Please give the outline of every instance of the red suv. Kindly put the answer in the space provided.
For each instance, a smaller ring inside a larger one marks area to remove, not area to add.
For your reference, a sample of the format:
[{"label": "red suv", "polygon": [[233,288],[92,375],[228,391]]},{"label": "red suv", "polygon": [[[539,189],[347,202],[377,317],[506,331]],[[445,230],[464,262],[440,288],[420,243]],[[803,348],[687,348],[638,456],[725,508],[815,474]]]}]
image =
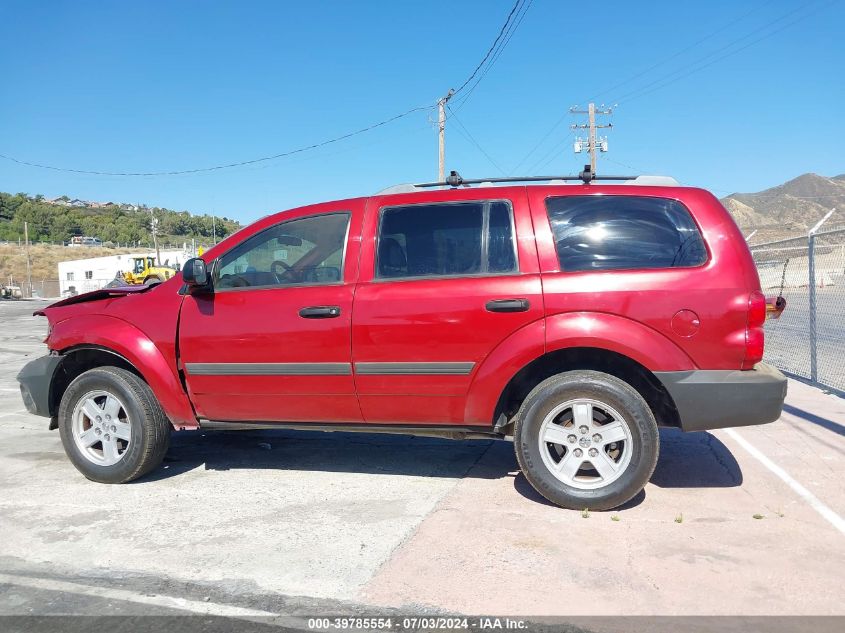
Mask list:
[{"label": "red suv", "polygon": [[642,177],[604,185],[582,174],[583,182],[568,185],[564,179],[525,184],[467,181],[396,187],[375,196],[307,206],[271,215],[238,232],[186,265],[181,276],[152,287],[109,288],[66,299],[35,313],[49,318],[48,355],[28,363],[18,376],[27,410],[51,418],[74,465],[89,479],[112,484],[134,480],[159,465],[168,449],[170,430],[284,428],[402,433],[464,438],[512,436],[519,464],[530,483],[550,501],[568,508],[609,509],[630,500],[648,482],[659,453],[658,425],[691,431],[772,422],[779,417],[787,388],[783,374],[761,362],[766,304],[749,250],[735,223],[713,194],[665,179]]}]

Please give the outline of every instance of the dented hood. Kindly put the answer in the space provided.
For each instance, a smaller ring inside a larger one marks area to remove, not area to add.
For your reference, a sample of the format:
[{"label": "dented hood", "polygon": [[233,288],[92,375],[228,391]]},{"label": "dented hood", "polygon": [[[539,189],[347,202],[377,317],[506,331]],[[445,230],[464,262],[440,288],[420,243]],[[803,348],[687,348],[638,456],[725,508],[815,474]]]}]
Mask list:
[{"label": "dented hood", "polygon": [[155,285],[131,285],[105,288],[73,296],[51,304],[42,309],[35,311],[32,315],[39,316],[46,316],[45,311],[53,308],[66,306],[74,304],[100,300],[133,294],[142,293],[148,291],[157,286]]}]

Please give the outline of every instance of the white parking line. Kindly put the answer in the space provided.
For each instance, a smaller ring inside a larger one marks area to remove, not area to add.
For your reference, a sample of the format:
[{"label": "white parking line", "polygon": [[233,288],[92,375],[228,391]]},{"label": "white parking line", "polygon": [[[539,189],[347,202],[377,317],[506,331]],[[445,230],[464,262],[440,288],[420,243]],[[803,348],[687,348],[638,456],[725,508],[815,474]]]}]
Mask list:
[{"label": "white parking line", "polygon": [[733,429],[728,428],[723,430],[750,454],[791,488],[796,493],[801,497],[815,510],[843,534],[845,534],[845,520],[821,501],[811,492],[765,455],[741,436]]},{"label": "white parking line", "polygon": [[207,615],[242,618],[262,617],[280,617],[275,613],[223,604],[159,595],[144,595],[133,591],[34,577],[0,574],[0,584],[9,584],[41,590],[52,591],[91,596],[97,598],[118,600],[181,610]]}]

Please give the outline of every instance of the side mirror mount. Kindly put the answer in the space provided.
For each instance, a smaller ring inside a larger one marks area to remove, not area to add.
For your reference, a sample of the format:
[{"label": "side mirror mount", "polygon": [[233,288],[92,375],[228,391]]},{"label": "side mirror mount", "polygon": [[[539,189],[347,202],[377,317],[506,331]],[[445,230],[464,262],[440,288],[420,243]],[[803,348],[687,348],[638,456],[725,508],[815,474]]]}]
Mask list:
[{"label": "side mirror mount", "polygon": [[186,261],[182,271],[182,277],[183,281],[188,287],[189,292],[201,289],[206,288],[210,285],[210,278],[206,264],[202,258],[193,258]]}]

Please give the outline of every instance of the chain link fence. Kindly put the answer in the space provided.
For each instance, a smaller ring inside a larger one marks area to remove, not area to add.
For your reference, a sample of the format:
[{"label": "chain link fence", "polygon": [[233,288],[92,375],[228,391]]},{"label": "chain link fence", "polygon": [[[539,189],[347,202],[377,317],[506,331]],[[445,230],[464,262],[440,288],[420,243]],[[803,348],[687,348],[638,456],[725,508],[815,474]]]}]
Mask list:
[{"label": "chain link fence", "polygon": [[52,299],[61,297],[61,286],[58,279],[33,279],[31,284],[25,279],[18,279],[10,277],[3,281],[3,285],[9,287],[18,289],[20,292],[20,298],[28,299],[33,298],[41,298]]},{"label": "chain link fence", "polygon": [[33,298],[56,299],[101,289],[114,282],[116,278],[85,279],[69,284],[63,293],[60,279],[33,279],[31,286],[27,280],[22,280],[11,277],[3,282],[7,286],[20,289],[20,298],[27,299]]},{"label": "chain link fence", "polygon": [[757,266],[763,292],[768,296],[781,294],[788,302],[780,319],[766,321],[766,360],[784,372],[845,395],[845,228],[751,246],[751,251]]}]

